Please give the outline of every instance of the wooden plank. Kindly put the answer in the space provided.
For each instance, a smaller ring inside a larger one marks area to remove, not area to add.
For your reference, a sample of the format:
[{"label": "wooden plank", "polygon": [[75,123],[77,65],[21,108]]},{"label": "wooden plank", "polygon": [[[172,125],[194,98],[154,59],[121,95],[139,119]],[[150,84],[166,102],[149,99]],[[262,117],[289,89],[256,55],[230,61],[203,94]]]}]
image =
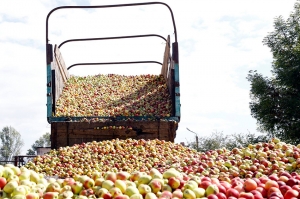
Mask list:
[{"label": "wooden plank", "polygon": [[55,102],[56,102],[62,92],[64,86],[66,82],[70,76],[64,62],[62,55],[59,50],[57,46],[58,45],[55,45],[54,50],[54,59],[52,67],[55,71]]},{"label": "wooden plank", "polygon": [[[76,122],[58,122],[52,123],[51,136],[55,136],[53,145],[57,148],[66,146],[69,144],[70,146],[84,142],[99,141],[117,139],[115,138],[124,139],[130,138],[135,139],[159,139],[173,142],[176,135],[177,123],[168,121],[160,121],[161,126],[158,126],[157,122],[153,121],[148,121],[143,123],[135,121],[131,123],[139,127],[143,126],[142,133],[134,130],[122,129],[105,129],[97,128],[98,123]],[[69,129],[69,134],[67,133]]]},{"label": "wooden plank", "polygon": [[164,77],[167,83],[168,69],[169,64],[170,52],[170,37],[168,34],[165,50],[163,60],[163,64],[161,69],[161,73]]},{"label": "wooden plank", "polygon": [[[158,121],[136,121],[132,122],[124,121],[118,121],[114,122],[110,121],[112,122],[90,122],[92,123],[84,122],[70,122],[69,130],[70,129],[100,129],[103,127],[117,127],[122,126],[136,128],[144,130],[147,129],[157,128]],[[168,123],[168,121],[160,121],[160,128],[168,129],[169,128]]]},{"label": "wooden plank", "polygon": [[66,67],[64,60],[60,51],[58,47],[56,46],[58,45],[55,45],[54,50],[54,54],[55,60],[57,63],[58,68],[60,73],[62,77],[64,82],[68,81],[67,80],[70,76]]}]

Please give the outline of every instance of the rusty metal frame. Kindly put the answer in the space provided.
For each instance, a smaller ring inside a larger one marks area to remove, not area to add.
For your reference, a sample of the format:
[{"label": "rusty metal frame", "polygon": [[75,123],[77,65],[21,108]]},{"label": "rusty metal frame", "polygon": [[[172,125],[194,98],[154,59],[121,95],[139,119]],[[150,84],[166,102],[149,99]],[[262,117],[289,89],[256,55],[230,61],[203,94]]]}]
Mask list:
[{"label": "rusty metal frame", "polygon": [[163,37],[163,36],[155,34],[145,34],[143,35],[135,35],[125,36],[109,37],[90,38],[77,39],[73,39],[67,40],[63,42],[60,44],[59,44],[58,48],[59,48],[66,43],[70,42],[83,41],[87,41],[102,40],[119,39],[131,38],[148,37],[152,37],[150,36],[162,38],[163,40],[167,42],[166,38]]},{"label": "rusty metal frame", "polygon": [[85,8],[106,8],[119,7],[123,7],[136,6],[147,5],[160,4],[166,6],[169,10],[171,14],[172,21],[174,30],[175,42],[177,42],[177,33],[175,21],[172,9],[165,3],[161,2],[142,2],[144,3],[139,3],[121,4],[110,5],[92,6],[63,6],[57,7],[51,10],[48,14],[46,18],[46,43],[47,45],[49,41],[48,34],[48,23],[50,15],[55,11],[61,9],[68,9]]},{"label": "rusty metal frame", "polygon": [[[160,4],[166,6],[169,10],[171,15],[173,27],[174,29],[175,44],[177,44],[177,31],[174,17],[172,9],[165,3],[161,2],[144,2],[142,3],[119,4],[111,5],[91,6],[63,6],[57,7],[51,10],[48,14],[46,18],[46,51],[47,65],[51,62],[48,60],[52,58],[48,58],[52,55],[52,52],[47,52],[50,50],[49,47],[49,18],[52,13],[57,10],[62,9],[68,9],[89,8],[104,8],[123,7],[136,6]],[[130,38],[139,37],[156,36],[162,38],[166,41],[167,40],[163,37],[159,35],[153,34],[150,34],[146,35],[140,35],[122,36],[116,37],[96,38],[91,38],[75,39],[67,40],[61,43],[59,46],[60,47],[64,44],[68,42],[75,41],[83,41],[94,40],[113,39]],[[119,62],[119,64],[126,64],[126,62]],[[74,64],[77,65],[84,65],[81,63],[79,64]],[[105,64],[103,63],[93,63],[96,64]],[[174,54],[178,55],[178,52]],[[73,65],[68,68],[75,66]],[[145,63],[148,62],[147,60]],[[178,51],[178,50],[179,49],[175,50]],[[150,63],[152,62],[151,60]],[[139,62],[134,62],[137,63]]]},{"label": "rusty metal frame", "polygon": [[75,66],[84,65],[106,65],[121,64],[133,64],[148,63],[154,63],[162,65],[162,63],[161,62],[153,61],[132,61],[130,62],[108,62],[92,63],[80,63],[74,64],[68,67],[67,70],[68,70]]}]

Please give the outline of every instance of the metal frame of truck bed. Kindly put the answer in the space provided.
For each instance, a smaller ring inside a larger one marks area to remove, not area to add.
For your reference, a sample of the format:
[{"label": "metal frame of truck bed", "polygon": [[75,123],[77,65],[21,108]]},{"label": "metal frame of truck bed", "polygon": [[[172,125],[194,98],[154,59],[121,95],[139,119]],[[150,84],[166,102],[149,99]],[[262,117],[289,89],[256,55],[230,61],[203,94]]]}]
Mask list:
[{"label": "metal frame of truck bed", "polygon": [[[113,132],[112,134],[115,134],[112,138],[127,137],[138,137],[138,135],[143,135],[139,138],[147,138],[146,134],[155,134],[152,136],[147,136],[151,139],[158,138],[174,141],[176,134],[177,125],[180,120],[180,101],[179,78],[179,58],[176,26],[172,10],[167,4],[160,2],[147,2],[143,3],[119,4],[113,5],[91,6],[63,6],[52,9],[48,14],[46,20],[46,51],[47,73],[47,119],[51,126],[51,139],[54,144],[52,144],[52,148],[56,148],[65,145],[71,145],[78,142],[78,141],[71,142],[70,134],[74,133],[77,129],[87,132],[90,128],[91,140],[106,139],[105,136],[100,138],[95,137],[104,126],[114,127],[118,124],[131,124],[131,129],[130,130],[135,132],[135,135],[130,136],[130,132],[127,128],[125,133],[118,135]],[[154,63],[162,65],[161,74],[163,74],[168,86],[172,100],[172,115],[168,117],[137,116],[133,117],[119,116],[121,117],[100,117],[96,116],[90,117],[54,117],[56,101],[61,93],[63,87],[69,76],[68,70],[75,66],[90,65],[128,64],[136,64],[138,63]],[[170,10],[174,31],[175,41],[170,47],[170,37],[165,38],[157,34],[135,35],[118,36],[114,37],[90,38],[83,38],[67,40],[58,45],[53,46],[49,43],[48,24],[49,18],[54,11],[62,9],[77,9],[100,8],[110,8],[119,7],[138,6],[153,5],[155,4],[164,5]],[[119,62],[79,63],[66,67],[62,56],[59,50],[60,47],[65,44],[71,42],[82,42],[100,40],[123,39],[141,38],[142,37],[157,37],[166,41],[166,44],[163,63],[155,61],[141,61]],[[61,144],[58,144],[58,136],[66,131],[66,141]],[[95,119],[102,121],[94,125],[82,123],[83,118],[89,121]],[[168,136],[161,136],[161,124],[166,123],[163,131],[168,131]],[[172,54],[170,57],[170,49],[172,49]],[[106,133],[100,132],[103,136]],[[78,135],[83,132],[77,132]],[[98,129],[97,133],[93,132]],[[73,123],[77,121],[77,125]],[[73,131],[69,129],[73,127]],[[156,136],[156,130],[158,131]]]}]

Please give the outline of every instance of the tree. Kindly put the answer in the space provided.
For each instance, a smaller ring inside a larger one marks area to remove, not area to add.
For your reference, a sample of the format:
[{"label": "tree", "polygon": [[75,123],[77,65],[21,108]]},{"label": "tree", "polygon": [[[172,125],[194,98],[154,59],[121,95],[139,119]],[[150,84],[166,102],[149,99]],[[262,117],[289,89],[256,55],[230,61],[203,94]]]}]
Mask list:
[{"label": "tree", "polygon": [[50,133],[48,132],[44,134],[43,134],[40,138],[33,143],[31,147],[33,148],[29,149],[28,148],[26,155],[36,155],[37,149],[37,147],[50,147],[51,145],[50,137]]},{"label": "tree", "polygon": [[257,120],[258,128],[261,132],[266,132],[273,137],[277,137],[293,144],[300,142],[300,80],[300,4],[298,0],[294,6],[294,10],[286,21],[280,16],[275,18],[274,25],[275,30],[266,36],[263,41],[264,45],[267,45],[271,50],[273,57],[272,68],[271,72],[273,77],[265,77],[255,71],[250,71],[247,78],[251,85],[250,96],[251,100],[250,105],[251,115]]},{"label": "tree", "polygon": [[0,133],[1,148],[0,149],[0,159],[3,161],[11,161],[13,158],[13,156],[19,155],[21,151],[21,149],[24,144],[23,140],[21,139],[21,135],[17,130],[10,126],[5,126]]},{"label": "tree", "polygon": [[223,132],[214,132],[210,134],[210,135],[206,137],[202,137],[200,136],[196,133],[188,129],[189,131],[194,133],[195,135],[195,139],[191,142],[188,143],[187,146],[201,152],[205,152],[210,150],[214,150],[224,148],[226,148],[230,150],[236,147],[239,148],[247,147],[249,144],[253,144],[261,142],[268,142],[271,138],[266,135],[258,135],[258,136],[253,133],[240,134],[242,133],[236,134],[224,135]]}]

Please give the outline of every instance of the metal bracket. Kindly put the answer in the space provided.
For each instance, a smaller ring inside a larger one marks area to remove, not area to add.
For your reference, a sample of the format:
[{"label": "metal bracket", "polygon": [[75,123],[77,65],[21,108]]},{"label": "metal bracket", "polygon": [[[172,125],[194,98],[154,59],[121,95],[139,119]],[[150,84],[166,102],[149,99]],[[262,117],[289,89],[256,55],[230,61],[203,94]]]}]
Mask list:
[{"label": "metal bracket", "polygon": [[47,96],[51,96],[51,93],[47,93]]},{"label": "metal bracket", "polygon": [[175,87],[179,87],[180,86],[179,82],[174,82],[175,86]]},{"label": "metal bracket", "polygon": [[175,96],[180,96],[180,93],[175,93]]},{"label": "metal bracket", "polygon": [[47,87],[51,87],[51,82],[49,82],[48,84],[47,82]]},{"label": "metal bracket", "polygon": [[46,60],[48,66],[53,60],[53,49],[52,44],[48,44],[47,42],[46,47]]}]

